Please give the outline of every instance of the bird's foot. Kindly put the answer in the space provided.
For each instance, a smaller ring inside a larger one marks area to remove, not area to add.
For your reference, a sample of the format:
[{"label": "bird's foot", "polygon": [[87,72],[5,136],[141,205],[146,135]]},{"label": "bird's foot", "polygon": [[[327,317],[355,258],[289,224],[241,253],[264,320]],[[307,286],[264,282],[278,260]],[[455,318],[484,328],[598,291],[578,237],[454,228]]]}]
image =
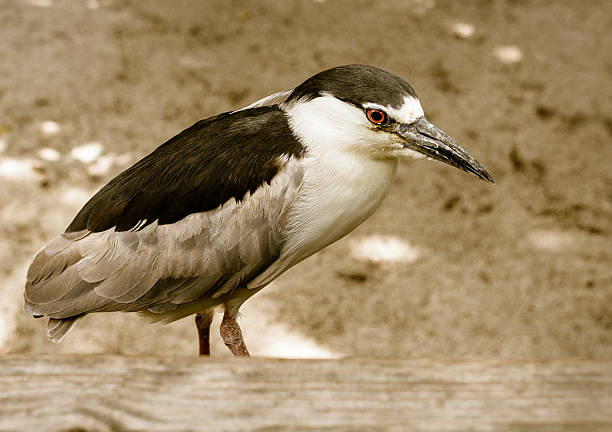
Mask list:
[{"label": "bird's foot", "polygon": [[209,312],[202,313],[197,313],[195,317],[195,323],[198,331],[199,341],[199,356],[206,356],[210,355],[210,328],[212,320],[213,315]]},{"label": "bird's foot", "polygon": [[242,332],[234,316],[231,316],[226,310],[220,328],[220,333],[225,344],[236,357],[251,357],[244,342]]}]

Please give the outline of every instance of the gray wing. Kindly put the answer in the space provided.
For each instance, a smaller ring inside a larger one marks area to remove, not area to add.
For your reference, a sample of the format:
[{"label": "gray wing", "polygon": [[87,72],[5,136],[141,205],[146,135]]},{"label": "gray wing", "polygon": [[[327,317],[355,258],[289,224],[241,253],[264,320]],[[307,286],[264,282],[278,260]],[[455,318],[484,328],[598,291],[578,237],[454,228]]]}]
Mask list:
[{"label": "gray wing", "polygon": [[147,311],[165,320],[178,319],[198,311],[186,306],[214,306],[224,294],[229,294],[240,284],[244,285],[263,270],[279,256],[287,214],[301,185],[303,174],[300,163],[295,159],[283,160],[283,166],[269,184],[264,185],[238,202],[232,199],[215,210],[192,214],[175,223],[161,225],[153,223],[138,231],[115,231],[111,229],[100,232],[85,231],[61,234],[37,253],[28,271],[25,294],[25,310],[34,315],[46,315],[50,317],[49,330],[60,334],[55,339],[60,340],[73,325],[75,317],[93,311]]}]

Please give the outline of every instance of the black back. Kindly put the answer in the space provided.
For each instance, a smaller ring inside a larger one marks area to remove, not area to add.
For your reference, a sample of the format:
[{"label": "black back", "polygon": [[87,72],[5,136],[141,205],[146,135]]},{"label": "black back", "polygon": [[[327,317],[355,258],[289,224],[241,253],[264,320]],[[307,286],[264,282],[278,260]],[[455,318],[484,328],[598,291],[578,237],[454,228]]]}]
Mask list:
[{"label": "black back", "polygon": [[320,96],[324,93],[328,93],[339,99],[360,107],[363,103],[371,102],[386,106],[398,108],[402,105],[405,97],[409,95],[416,98],[416,94],[412,87],[402,79],[381,69],[371,66],[355,64],[336,67],[320,72],[296,87],[288,97],[287,102],[302,100],[310,100]]},{"label": "black back", "polygon": [[285,113],[276,106],[269,106],[223,114],[200,121],[169,140],[143,159],[113,179],[90,199],[76,216],[66,231],[71,232],[87,229],[96,233],[114,227],[118,232],[133,229],[142,220],[147,220],[139,229],[157,220],[162,224],[173,223],[190,214],[215,209],[233,197],[239,202],[247,192],[253,192],[265,183],[269,183],[280,168],[277,158],[282,155],[301,156],[305,150],[291,132]]}]

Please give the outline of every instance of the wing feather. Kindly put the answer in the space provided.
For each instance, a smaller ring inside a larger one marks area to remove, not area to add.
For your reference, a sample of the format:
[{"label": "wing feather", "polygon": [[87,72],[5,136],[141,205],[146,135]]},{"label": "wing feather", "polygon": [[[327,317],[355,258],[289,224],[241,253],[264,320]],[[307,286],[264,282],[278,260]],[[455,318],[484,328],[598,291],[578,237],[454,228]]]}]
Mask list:
[{"label": "wing feather", "polygon": [[223,280],[223,276],[218,274],[208,275],[197,278],[184,279],[185,283],[183,283],[177,288],[169,290],[166,295],[169,301],[174,304],[178,305],[190,302],[200,297],[209,290],[212,289]]},{"label": "wing feather", "polygon": [[25,309],[32,315],[49,315],[48,335],[51,339],[60,341],[83,314],[94,311],[146,311],[164,316],[158,320],[174,320],[225,301],[239,285],[243,285],[277,259],[282,245],[287,214],[302,183],[303,173],[299,160],[306,150],[291,133],[286,114],[277,104],[284,102],[290,92],[280,92],[233,113],[226,113],[199,122],[169,140],[143,159],[113,179],[86,203],[63,234],[52,241],[36,255],[28,271],[25,293]]},{"label": "wing feather", "polygon": [[63,272],[65,269],[79,261],[82,257],[79,253],[78,249],[70,248],[74,243],[63,236],[59,236],[48,245],[38,252],[28,270],[26,279],[34,283],[49,279]]},{"label": "wing feather", "polygon": [[[41,305],[53,303],[61,299],[72,290],[74,286],[81,282],[82,280],[78,273],[77,269],[73,266],[66,268],[63,259],[58,262],[57,268],[53,270],[52,275],[45,278],[34,278],[33,281],[26,281],[27,287],[32,287],[32,289],[26,289],[25,296],[26,301]],[[50,264],[44,264],[50,268]],[[38,254],[37,259],[41,259]]]},{"label": "wing feather", "polygon": [[77,316],[66,319],[56,319],[50,318],[47,327],[47,333],[49,338],[54,342],[60,342],[68,335],[75,325],[77,320],[81,316]]},{"label": "wing feather", "polygon": [[63,234],[38,253],[29,269],[25,295],[26,308],[30,313],[46,315],[61,322],[50,324],[49,336],[58,339],[75,323],[68,318],[94,311],[147,311],[158,314],[173,314],[171,320],[190,312],[197,305],[211,305],[249,280],[277,258],[280,250],[287,211],[297,194],[303,175],[300,162],[292,157],[283,161],[282,167],[270,183],[246,195],[239,203],[233,198],[217,209],[190,215],[175,223],[160,225],[155,221],[139,231],[117,231],[113,229],[97,232]]},{"label": "wing feather", "polygon": [[77,315],[81,315],[89,311],[106,310],[118,310],[112,306],[114,306],[115,302],[109,299],[97,295],[94,290],[90,290],[90,291],[83,293],[79,296],[74,298],[67,298],[56,304],[54,309],[49,314],[56,318],[68,318]]},{"label": "wing feather", "polygon": [[235,112],[264,106],[277,105],[284,103],[288,97],[293,91],[295,89],[290,89],[290,90],[278,92],[265,97],[239,110],[235,111]]}]

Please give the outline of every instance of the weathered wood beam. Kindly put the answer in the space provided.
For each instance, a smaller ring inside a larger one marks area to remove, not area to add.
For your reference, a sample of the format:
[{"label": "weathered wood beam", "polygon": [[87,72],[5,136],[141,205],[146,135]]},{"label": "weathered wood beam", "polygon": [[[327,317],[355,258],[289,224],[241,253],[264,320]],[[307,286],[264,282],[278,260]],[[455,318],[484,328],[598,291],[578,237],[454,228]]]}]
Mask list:
[{"label": "weathered wood beam", "polygon": [[288,360],[258,359],[221,361],[212,359],[103,356],[99,355],[54,357],[11,356],[0,358],[0,430],[29,431],[104,431],[127,430],[166,431],[188,430],[217,431],[540,431],[612,431],[612,362],[584,361],[531,362],[521,361],[463,361],[364,359],[325,360]]}]

